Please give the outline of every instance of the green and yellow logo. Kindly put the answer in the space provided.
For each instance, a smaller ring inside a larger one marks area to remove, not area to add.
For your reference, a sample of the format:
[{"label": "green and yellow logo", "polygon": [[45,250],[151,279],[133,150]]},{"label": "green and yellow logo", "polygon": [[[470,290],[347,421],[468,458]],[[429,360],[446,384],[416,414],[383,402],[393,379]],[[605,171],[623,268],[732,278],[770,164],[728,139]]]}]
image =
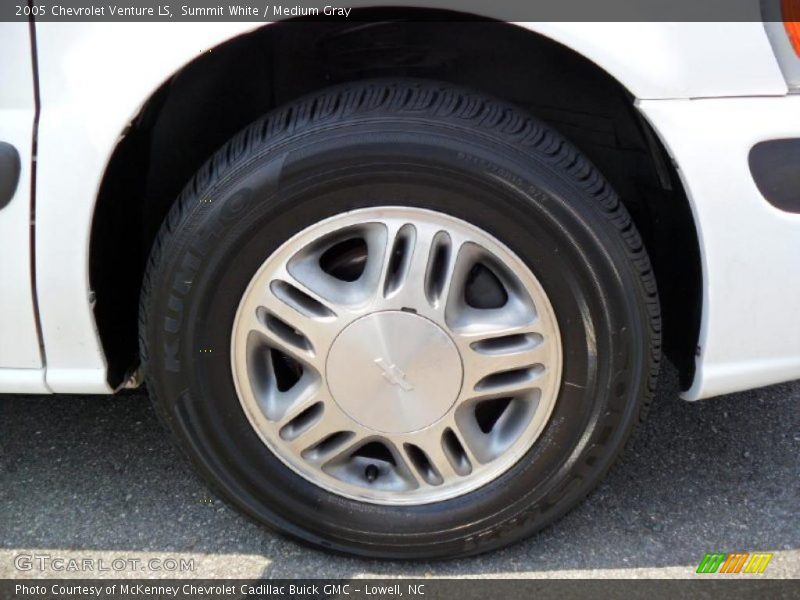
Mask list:
[{"label": "green and yellow logo", "polygon": [[715,573],[726,574],[736,574],[740,573],[755,574],[762,574],[773,557],[773,553],[706,553],[697,568],[696,573],[701,574],[711,574]]}]

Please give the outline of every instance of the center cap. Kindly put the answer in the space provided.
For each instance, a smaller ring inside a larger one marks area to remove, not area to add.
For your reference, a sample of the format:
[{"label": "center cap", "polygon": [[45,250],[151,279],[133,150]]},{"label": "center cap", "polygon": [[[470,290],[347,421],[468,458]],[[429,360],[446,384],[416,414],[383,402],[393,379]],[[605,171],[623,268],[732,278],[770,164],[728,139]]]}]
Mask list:
[{"label": "center cap", "polygon": [[354,321],[341,332],[332,345],[328,356],[326,369],[329,388],[333,397],[342,410],[363,426],[385,433],[400,433],[416,431],[434,423],[447,413],[456,400],[462,381],[462,366],[458,350],[448,335],[432,321],[412,313],[397,311],[385,311],[371,314]]}]

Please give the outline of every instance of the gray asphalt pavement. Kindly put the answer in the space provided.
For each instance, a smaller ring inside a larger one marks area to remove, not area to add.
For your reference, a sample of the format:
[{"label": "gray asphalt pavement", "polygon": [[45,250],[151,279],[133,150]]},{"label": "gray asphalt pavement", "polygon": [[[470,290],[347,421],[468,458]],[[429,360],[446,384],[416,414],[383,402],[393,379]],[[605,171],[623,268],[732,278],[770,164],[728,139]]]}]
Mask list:
[{"label": "gray asphalt pavement", "polygon": [[[776,553],[763,576],[800,578],[800,381],[694,404],[679,400],[674,373],[667,369],[647,423],[641,427],[620,462],[594,494],[567,517],[530,540],[498,552],[466,560],[414,563],[371,561],[331,555],[296,544],[247,520],[210,495],[174,449],[143,394],[118,397],[0,396],[0,577],[154,576],[159,577],[352,577],[375,576],[573,577],[691,577],[705,552],[763,551]],[[96,567],[119,559],[144,561],[144,565],[100,574],[39,569],[35,561],[29,570],[21,555],[69,559],[90,559]],[[168,558],[193,560],[193,570],[178,572],[164,570]]]}]

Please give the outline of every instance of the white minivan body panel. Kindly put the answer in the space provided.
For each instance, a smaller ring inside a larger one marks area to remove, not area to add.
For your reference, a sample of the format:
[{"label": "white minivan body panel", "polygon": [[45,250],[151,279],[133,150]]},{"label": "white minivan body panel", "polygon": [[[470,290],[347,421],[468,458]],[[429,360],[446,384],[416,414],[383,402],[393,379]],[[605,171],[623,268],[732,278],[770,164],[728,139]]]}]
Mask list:
[{"label": "white minivan body panel", "polygon": [[[578,51],[614,76],[639,100],[640,106],[670,150],[685,179],[703,243],[716,246],[703,249],[704,290],[703,323],[696,380],[688,397],[696,398],[800,376],[798,342],[774,338],[785,335],[786,299],[763,305],[758,329],[749,328],[748,347],[741,346],[742,334],[729,334],[742,326],[741,314],[752,309],[757,294],[731,294],[731,265],[743,266],[742,276],[775,288],[763,261],[757,266],[747,245],[732,243],[731,230],[742,232],[746,219],[756,219],[759,235],[767,237],[771,251],[780,246],[787,248],[786,259],[800,256],[800,231],[790,218],[769,206],[756,190],[740,157],[748,140],[768,137],[778,131],[800,135],[795,116],[778,127],[778,118],[760,113],[779,106],[782,115],[795,106],[784,102],[787,88],[761,23],[519,23],[523,27],[541,33]],[[36,24],[42,108],[40,121],[36,229],[36,282],[47,366],[45,383],[54,392],[108,393],[106,365],[94,323],[89,276],[89,240],[95,201],[108,160],[126,125],[158,86],[195,57],[234,36],[255,29],[255,23],[47,23]],[[744,132],[724,138],[736,147],[722,148],[723,140],[699,140],[695,149],[688,140],[698,137],[701,108],[694,112],[680,107],[702,101],[688,99],[733,96],[773,97],[770,104],[745,103],[732,99],[713,100],[713,132],[736,127],[749,120]],[[741,171],[726,184],[744,213],[721,209],[717,184],[724,172]],[[756,375],[750,367],[743,376],[736,370],[756,360],[767,361]],[[742,220],[731,227],[730,219]]]},{"label": "white minivan body panel", "polygon": [[769,204],[760,193],[751,175],[748,163],[749,150],[758,142],[771,139],[800,138],[800,94],[779,98],[755,98],[649,101],[640,101],[637,106],[647,117],[677,163],[694,212],[703,263],[703,309],[695,379],[685,398],[698,399],[800,378],[800,215],[782,211]]},{"label": "white minivan body panel", "polygon": [[0,141],[8,143],[16,148],[20,156],[20,175],[15,194],[11,200],[0,212],[0,390],[10,386],[17,391],[46,392],[35,314],[31,269],[31,231],[30,222],[31,162],[35,108],[34,81],[28,23],[4,23],[0,36],[0,83]]}]

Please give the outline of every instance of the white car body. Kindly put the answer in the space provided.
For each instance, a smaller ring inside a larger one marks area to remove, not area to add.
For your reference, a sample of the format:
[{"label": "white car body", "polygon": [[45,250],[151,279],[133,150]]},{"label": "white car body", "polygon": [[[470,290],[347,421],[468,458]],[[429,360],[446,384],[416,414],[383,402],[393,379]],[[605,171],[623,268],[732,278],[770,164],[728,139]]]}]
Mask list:
[{"label": "white car body", "polygon": [[[778,210],[762,197],[748,169],[748,153],[757,141],[800,137],[800,96],[790,90],[762,22],[738,23],[517,23],[521,27],[557,41],[599,65],[635,97],[635,105],[655,131],[677,167],[691,205],[702,257],[702,314],[694,380],[683,396],[693,400],[800,378],[800,215]],[[107,361],[97,333],[89,275],[90,235],[98,192],[116,142],[148,97],[176,71],[202,53],[256,27],[255,23],[43,23],[35,24],[40,106],[35,164],[31,139],[36,111],[28,23],[0,24],[0,56],[16,58],[2,61],[0,69],[0,140],[13,144],[21,154],[22,172],[16,195],[0,214],[0,392],[55,393],[112,393],[106,377]],[[31,227],[31,185],[35,182],[35,211]]]}]

